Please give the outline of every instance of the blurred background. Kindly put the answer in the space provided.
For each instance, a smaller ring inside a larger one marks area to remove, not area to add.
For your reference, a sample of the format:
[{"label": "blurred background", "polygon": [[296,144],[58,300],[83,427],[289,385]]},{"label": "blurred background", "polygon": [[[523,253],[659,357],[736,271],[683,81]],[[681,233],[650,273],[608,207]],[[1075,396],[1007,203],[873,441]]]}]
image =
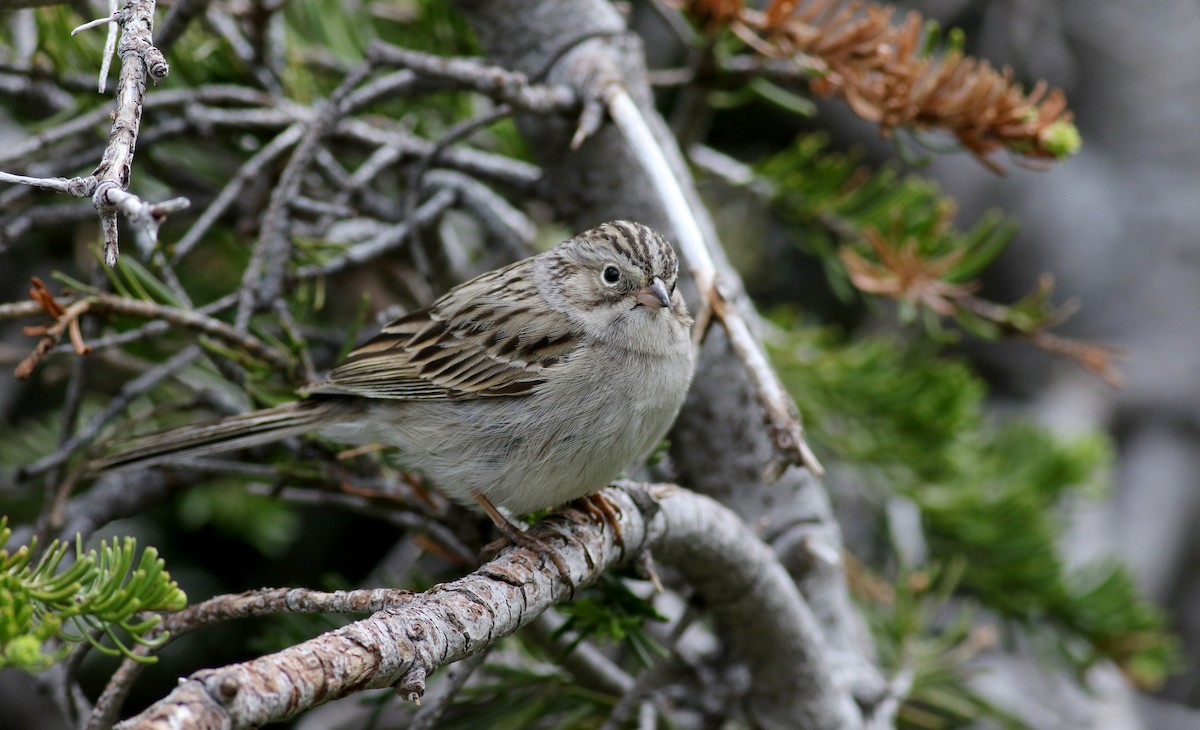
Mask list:
[{"label": "blurred background", "polygon": [[1058,430],[1102,428],[1112,435],[1117,451],[1110,496],[1102,502],[1081,504],[1066,516],[1071,525],[1064,546],[1067,557],[1081,562],[1114,553],[1129,564],[1142,589],[1169,612],[1171,623],[1183,639],[1186,666],[1166,684],[1159,701],[1143,699],[1141,708],[1146,728],[1200,727],[1200,543],[1200,420],[1200,120],[1200,4],[1181,0],[1091,2],[927,2],[921,9],[948,24],[964,27],[972,53],[1013,67],[1021,77],[1045,79],[1066,89],[1085,143],[1079,156],[1042,174],[1012,169],[1008,180],[985,175],[964,156],[935,156],[931,170],[960,203],[962,215],[973,217],[993,205],[1019,218],[1022,232],[991,273],[990,283],[1005,301],[1033,288],[1041,271],[1053,272],[1060,296],[1077,298],[1082,307],[1063,329],[1076,337],[1113,344],[1127,353],[1120,367],[1128,380],[1121,390],[1110,389],[1069,364],[1020,348],[981,348],[974,354],[991,370],[999,394]]}]

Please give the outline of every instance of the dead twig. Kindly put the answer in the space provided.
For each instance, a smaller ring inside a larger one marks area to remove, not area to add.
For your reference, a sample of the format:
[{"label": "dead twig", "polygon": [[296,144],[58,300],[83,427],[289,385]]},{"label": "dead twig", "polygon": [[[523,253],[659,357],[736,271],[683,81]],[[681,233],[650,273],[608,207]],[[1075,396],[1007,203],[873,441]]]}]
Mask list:
[{"label": "dead twig", "polygon": [[524,74],[485,64],[474,59],[442,57],[401,48],[375,40],[368,48],[366,55],[372,62],[410,69],[425,77],[451,83],[460,88],[472,89],[521,111],[540,114],[560,114],[578,111],[580,107],[579,100],[573,90],[564,86],[549,86],[532,84]]},{"label": "dead twig", "polygon": [[19,379],[27,379],[38,364],[58,343],[65,332],[69,332],[71,341],[76,353],[81,356],[91,351],[83,340],[79,325],[79,317],[89,309],[92,304],[87,300],[76,301],[65,307],[58,303],[39,278],[34,277],[29,292],[30,296],[39,307],[54,318],[54,323],[47,325],[25,327],[24,332],[27,336],[38,336],[42,337],[31,354],[18,364],[13,375]]},{"label": "dead twig", "polygon": [[53,324],[25,328],[25,334],[32,336],[43,336],[34,351],[17,367],[16,377],[27,378],[41,359],[57,345],[65,332],[69,333],[76,353],[83,356],[92,349],[84,342],[78,327],[78,318],[85,313],[125,315],[161,321],[209,335],[255,358],[267,363],[289,377],[293,376],[295,363],[289,355],[279,351],[253,336],[200,312],[101,292],[85,296],[66,305],[58,302],[39,279],[35,278],[29,293],[36,306],[5,305],[6,309],[0,309],[0,319],[12,316],[31,316],[43,310],[54,318]]},{"label": "dead twig", "polygon": [[314,264],[301,267],[295,272],[295,278],[301,280],[335,274],[353,266],[360,265],[402,245],[410,236],[414,227],[428,226],[456,201],[457,194],[451,189],[440,189],[416,209],[410,219],[387,228],[369,239],[350,247],[341,255],[322,264]]},{"label": "dead twig", "polygon": [[[117,235],[117,212],[123,213],[151,241],[156,240],[158,226],[167,215],[187,207],[187,199],[179,198],[155,204],[148,203],[127,191],[141,119],[147,79],[157,82],[168,74],[169,67],[162,53],[153,46],[151,38],[155,0],[129,0],[114,18],[121,33],[118,51],[121,61],[115,109],[108,144],[93,174],[85,178],[40,178],[7,174],[0,175],[0,181],[39,187],[82,197],[90,196],[100,218],[104,239],[103,259],[108,266],[115,266],[120,253]],[[93,123],[93,115],[85,115],[60,128],[55,133],[60,134],[65,130],[82,131]],[[38,137],[33,144],[39,147],[49,137]],[[106,16],[94,24],[103,24],[114,20]],[[103,92],[106,73],[101,71],[101,88]],[[85,24],[77,32],[93,25]],[[105,65],[112,51],[105,55]]]}]

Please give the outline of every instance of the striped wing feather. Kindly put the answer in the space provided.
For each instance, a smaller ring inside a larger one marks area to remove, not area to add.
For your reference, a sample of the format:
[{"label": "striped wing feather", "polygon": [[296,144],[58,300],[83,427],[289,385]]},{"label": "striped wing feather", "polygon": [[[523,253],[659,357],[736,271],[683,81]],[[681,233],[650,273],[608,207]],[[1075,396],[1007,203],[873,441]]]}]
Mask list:
[{"label": "striped wing feather", "polygon": [[330,371],[326,379],[305,389],[306,393],[346,394],[385,399],[437,399],[528,395],[546,379],[549,370],[565,365],[578,346],[581,330],[564,315],[549,308],[533,286],[529,259],[462,284],[426,309],[412,313],[385,326],[378,335],[354,351]]}]

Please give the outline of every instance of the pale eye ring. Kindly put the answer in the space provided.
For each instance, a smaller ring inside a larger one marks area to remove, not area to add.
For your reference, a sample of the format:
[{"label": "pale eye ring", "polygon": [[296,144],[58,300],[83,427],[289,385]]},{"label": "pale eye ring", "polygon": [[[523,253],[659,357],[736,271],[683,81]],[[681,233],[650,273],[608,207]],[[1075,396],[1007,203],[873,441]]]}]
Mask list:
[{"label": "pale eye ring", "polygon": [[602,279],[605,284],[610,285],[614,285],[620,281],[620,270],[615,266],[609,265],[602,271]]}]

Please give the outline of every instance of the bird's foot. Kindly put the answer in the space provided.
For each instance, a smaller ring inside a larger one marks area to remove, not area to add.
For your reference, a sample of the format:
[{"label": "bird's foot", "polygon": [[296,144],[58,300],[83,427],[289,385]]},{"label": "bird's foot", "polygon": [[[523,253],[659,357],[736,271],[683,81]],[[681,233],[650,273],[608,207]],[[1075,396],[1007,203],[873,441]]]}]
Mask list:
[{"label": "bird's foot", "polygon": [[598,492],[581,498],[577,502],[581,509],[601,523],[611,528],[615,544],[624,556],[626,546],[623,532],[619,519],[619,512],[613,503],[602,493]]},{"label": "bird's foot", "polygon": [[476,500],[504,537],[484,547],[484,555],[494,555],[508,543],[525,548],[553,563],[558,573],[560,581],[569,587],[573,598],[576,587],[565,562],[554,547],[539,539],[531,536],[511,521],[483,494],[474,494]]}]

